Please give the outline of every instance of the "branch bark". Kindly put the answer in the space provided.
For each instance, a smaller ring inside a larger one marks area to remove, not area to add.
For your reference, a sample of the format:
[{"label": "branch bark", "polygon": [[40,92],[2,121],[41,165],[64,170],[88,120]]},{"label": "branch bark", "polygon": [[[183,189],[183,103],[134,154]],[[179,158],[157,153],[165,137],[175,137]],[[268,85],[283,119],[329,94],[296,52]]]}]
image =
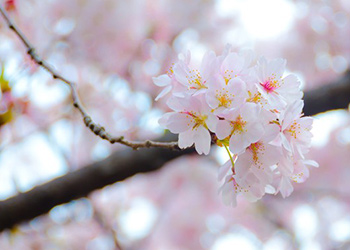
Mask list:
[{"label": "branch bark", "polygon": [[304,100],[304,114],[310,116],[308,115],[313,115],[331,110],[338,109],[347,109],[350,101],[350,70],[348,70],[343,76],[333,83],[328,84],[314,90],[305,93]]},{"label": "branch bark", "polygon": [[181,151],[177,151],[160,148],[152,148],[150,149],[141,149],[137,151],[130,149],[123,150],[115,153],[106,159],[89,165],[83,168],[60,177],[49,182],[38,186],[27,192],[21,193],[16,196],[0,202],[0,231],[10,228],[19,223],[36,217],[46,213],[55,206],[76,199],[86,196],[92,191],[125,179],[138,173],[144,173],[156,170],[160,168],[167,162],[179,156],[194,152],[193,148]]}]

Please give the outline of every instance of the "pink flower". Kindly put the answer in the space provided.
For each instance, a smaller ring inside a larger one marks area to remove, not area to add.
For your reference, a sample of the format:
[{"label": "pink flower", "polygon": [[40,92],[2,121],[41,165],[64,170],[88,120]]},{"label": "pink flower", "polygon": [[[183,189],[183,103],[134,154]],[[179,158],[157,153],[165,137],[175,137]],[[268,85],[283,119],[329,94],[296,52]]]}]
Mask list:
[{"label": "pink flower", "polygon": [[293,192],[293,188],[292,181],[298,183],[304,182],[308,178],[309,174],[308,166],[318,167],[318,165],[315,161],[311,160],[305,160],[301,158],[300,159],[297,155],[293,155],[289,152],[287,150],[283,150],[283,156],[278,164],[278,168],[275,169],[274,186],[276,186],[276,195],[279,191],[283,198],[287,197]]},{"label": "pink flower", "polygon": [[155,101],[157,101],[161,98],[163,97],[171,91],[173,87],[172,84],[172,79],[168,74],[164,74],[157,77],[153,77],[153,83],[158,86],[161,87],[165,87],[158,95],[155,99]]},{"label": "pink flower", "polygon": [[248,189],[243,187],[239,184],[239,179],[236,177],[232,175],[227,175],[229,176],[226,176],[225,180],[222,186],[220,187],[219,192],[222,196],[223,203],[226,205],[235,207],[236,205],[237,207],[237,196],[241,194],[242,195],[249,201],[251,202],[255,202],[262,197],[265,193],[265,187],[261,185],[260,184],[260,183],[256,181],[256,177],[252,175],[248,177],[251,184]]},{"label": "pink flower", "polygon": [[286,111],[282,114],[281,119],[281,141],[284,148],[291,152],[299,154],[302,159],[302,155],[307,152],[307,150],[310,146],[312,135],[310,131],[312,127],[313,118],[309,117],[301,117],[302,113],[302,109],[304,104],[302,100],[298,100],[293,103],[287,107]]},{"label": "pink flower", "polygon": [[238,54],[236,53],[229,52],[225,55],[223,60],[221,65],[219,74],[224,78],[226,82],[237,77],[246,78],[249,74],[249,68],[254,57],[254,53],[250,50],[246,50]]},{"label": "pink flower", "polygon": [[237,194],[243,194],[249,201],[255,201],[259,199],[266,193],[281,192],[283,197],[289,196],[293,190],[292,182],[303,182],[309,175],[308,166],[318,166],[313,160],[306,160],[304,156],[309,150],[312,135],[310,131],[313,119],[309,117],[302,117],[303,102],[299,82],[293,74],[283,77],[286,61],[282,59],[277,59],[269,61],[262,57],[255,67],[251,67],[253,53],[249,51],[239,54],[231,52],[231,47],[227,46],[223,54],[217,57],[214,52],[208,52],[204,57],[199,70],[194,69],[190,64],[190,53],[186,54],[183,59],[176,63],[171,74],[161,76],[153,79],[156,85],[166,87],[159,96],[163,96],[169,92],[173,93],[167,104],[174,112],[167,113],[160,119],[160,124],[174,133],[179,133],[179,145],[181,149],[194,145],[199,154],[209,154],[211,142],[211,132],[217,139],[217,145],[225,147],[230,159],[219,169],[219,180],[225,179],[221,189],[225,204],[235,205]]},{"label": "pink flower", "polygon": [[258,81],[257,86],[260,92],[265,99],[267,99],[270,105],[275,108],[283,108],[289,103],[302,98],[302,93],[300,89],[300,83],[295,75],[290,75],[283,77],[284,69],[285,71],[286,60],[282,59],[276,59],[268,61],[263,57],[258,60],[257,65],[255,68],[257,80]]},{"label": "pink flower", "polygon": [[214,77],[210,79],[209,84],[209,88],[206,94],[206,98],[207,102],[211,108],[215,109],[215,114],[221,114],[224,110],[233,108],[237,108],[241,106],[244,102],[247,95],[245,82],[238,78],[231,79],[228,81],[221,76],[217,76],[219,77]]},{"label": "pink flower", "polygon": [[270,125],[268,129],[268,132],[264,134],[263,138],[256,142],[251,144],[244,153],[239,156],[235,164],[235,171],[236,175],[240,180],[239,184],[245,188],[249,188],[250,183],[247,178],[250,175],[254,175],[259,183],[264,187],[272,182],[273,176],[272,166],[278,163],[282,155],[279,147],[269,144],[279,133],[277,126]]},{"label": "pink flower", "polygon": [[[176,80],[173,69],[173,67],[170,67],[169,71],[165,74],[155,77],[152,78],[154,84],[160,87],[164,87],[163,89],[158,95],[155,99],[157,101],[172,91],[174,95],[175,95],[182,92],[186,90],[186,88]],[[181,93],[180,96],[182,95]]]},{"label": "pink flower", "polygon": [[164,115],[159,121],[160,125],[168,129],[173,133],[179,133],[179,148],[187,148],[195,144],[196,151],[200,154],[208,154],[210,150],[211,138],[209,130],[214,131],[217,123],[217,117],[210,112],[210,109],[205,102],[202,94],[195,97],[191,96],[187,96],[183,98],[177,97],[173,97],[169,99],[168,104],[175,112],[171,112]]},{"label": "pink flower", "polygon": [[219,120],[216,130],[216,134],[219,139],[223,140],[229,137],[229,147],[231,152],[235,154],[239,154],[243,152],[250,144],[258,141],[261,137],[264,131],[263,125],[260,120],[260,115],[261,109],[259,105],[252,103],[246,103],[240,108],[227,111],[223,116],[224,120]]},{"label": "pink flower", "polygon": [[217,66],[217,59],[215,53],[211,51],[205,54],[202,61],[200,69],[191,68],[189,65],[190,57],[189,52],[187,56],[184,60],[178,62],[174,67],[174,73],[176,80],[184,86],[185,86],[187,90],[186,93],[193,94],[197,94],[204,93],[208,86],[207,82],[209,78],[213,76],[216,70]]}]

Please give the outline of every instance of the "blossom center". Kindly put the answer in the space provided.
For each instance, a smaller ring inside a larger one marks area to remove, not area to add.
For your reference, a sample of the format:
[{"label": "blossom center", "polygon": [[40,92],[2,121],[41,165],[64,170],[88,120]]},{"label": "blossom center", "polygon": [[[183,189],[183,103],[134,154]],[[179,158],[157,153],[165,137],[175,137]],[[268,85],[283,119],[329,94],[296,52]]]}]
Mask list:
[{"label": "blossom center", "polygon": [[245,127],[245,126],[247,122],[243,120],[243,119],[241,115],[239,115],[235,121],[231,122],[233,127],[233,133],[239,133],[246,132]]},{"label": "blossom center", "polygon": [[228,89],[227,91],[224,87],[223,90],[222,88],[223,92],[218,90],[216,90],[216,95],[215,93],[216,98],[219,102],[219,106],[222,106],[227,108],[231,106],[232,102],[232,101],[229,95],[233,98],[234,96],[233,94],[229,94]]},{"label": "blossom center", "polygon": [[260,84],[265,90],[265,91],[269,93],[272,92],[279,87],[280,87],[280,84],[278,80],[277,80],[275,75],[273,73],[273,76],[269,78],[268,79],[268,80],[263,83],[260,83]]},{"label": "blossom center", "polygon": [[[167,72],[166,72],[169,77],[172,78],[173,74],[174,76],[173,66],[171,66]],[[174,63],[173,64],[174,66]]]},{"label": "blossom center", "polygon": [[300,130],[301,128],[300,124],[295,121],[289,126],[289,128],[285,131],[287,132],[295,139],[297,139],[297,135],[300,134]]},{"label": "blossom center", "polygon": [[203,81],[203,80],[198,70],[189,70],[190,76],[186,76],[187,80],[188,78],[189,85],[189,89],[205,89],[208,87],[206,86],[205,85],[206,81]]},{"label": "blossom center", "polygon": [[[205,120],[207,119],[207,115],[197,115],[196,113],[186,112],[187,115],[191,116],[192,120],[194,124],[192,128],[192,130],[197,129],[200,125],[201,127],[201,125],[207,129],[208,129],[207,124],[206,126]],[[186,124],[189,126],[190,126],[190,123]]]},{"label": "blossom center", "polygon": [[250,90],[249,92],[248,90],[249,99],[248,97],[247,102],[260,103],[261,101],[261,94],[259,92],[253,95]]},{"label": "blossom center", "polygon": [[253,160],[256,166],[258,166],[259,170],[261,168],[262,164],[259,159],[259,151],[263,151],[264,150],[264,146],[262,142],[255,142],[257,143],[253,143],[247,148],[251,151],[253,155]]},{"label": "blossom center", "polygon": [[237,75],[233,73],[233,70],[225,70],[224,73],[224,79],[227,86],[228,84],[228,83],[233,77],[237,77]]}]

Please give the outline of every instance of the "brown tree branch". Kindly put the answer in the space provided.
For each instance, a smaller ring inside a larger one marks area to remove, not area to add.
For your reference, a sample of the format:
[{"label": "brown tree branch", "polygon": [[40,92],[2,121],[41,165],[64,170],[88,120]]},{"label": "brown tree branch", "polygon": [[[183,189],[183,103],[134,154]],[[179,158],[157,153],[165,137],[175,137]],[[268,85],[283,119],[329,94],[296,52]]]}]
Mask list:
[{"label": "brown tree branch", "polygon": [[350,69],[344,75],[334,82],[325,85],[319,88],[306,92],[304,98],[304,109],[303,111],[305,115],[314,115],[323,112],[336,109],[347,109],[350,101]]},{"label": "brown tree branch", "polygon": [[85,109],[80,100],[77,90],[76,84],[63,76],[56,71],[53,67],[40,57],[36,53],[34,48],[26,37],[23,33],[12,21],[9,17],[7,13],[1,5],[0,8],[0,14],[2,15],[8,26],[17,36],[21,41],[26,48],[28,54],[36,64],[45,69],[53,78],[61,81],[69,86],[72,94],[73,105],[81,114],[83,118],[84,123],[93,133],[101,138],[106,140],[113,144],[115,143],[119,143],[134,149],[155,147],[158,148],[164,148],[176,150],[179,150],[178,143],[176,142],[156,142],[148,140],[142,142],[140,141],[128,141],[122,136],[115,137],[110,134],[106,131],[104,127],[99,124],[95,123],[91,117]]},{"label": "brown tree branch", "polygon": [[164,149],[150,148],[152,149],[141,149],[137,151],[129,149],[114,153],[113,155],[104,160],[89,165],[83,168],[60,177],[49,182],[38,186],[27,192],[18,194],[16,196],[0,202],[0,231],[13,226],[23,221],[29,220],[38,216],[46,213],[55,206],[76,199],[86,196],[92,191],[125,179],[138,173],[143,173],[153,171],[159,169],[167,162],[181,155],[192,153],[195,149],[189,149],[181,151],[175,151]]}]

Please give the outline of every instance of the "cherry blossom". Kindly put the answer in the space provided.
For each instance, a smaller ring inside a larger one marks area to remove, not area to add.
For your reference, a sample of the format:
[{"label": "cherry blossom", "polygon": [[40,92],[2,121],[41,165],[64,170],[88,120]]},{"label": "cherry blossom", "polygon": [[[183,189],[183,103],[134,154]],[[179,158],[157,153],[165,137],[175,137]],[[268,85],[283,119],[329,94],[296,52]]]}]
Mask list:
[{"label": "cherry blossom", "polygon": [[[196,70],[191,65],[190,51],[174,64],[172,73],[153,78],[155,84],[164,88],[157,98],[170,94],[167,104],[173,111],[165,114],[159,121],[160,125],[179,135],[179,148],[185,148],[194,145],[196,150],[199,154],[208,154],[212,143],[225,148],[230,159],[219,169],[219,180],[225,180],[220,190],[225,204],[236,205],[236,198],[240,193],[250,201],[256,201],[262,198],[268,189],[270,193],[281,193],[282,197],[288,197],[293,191],[292,182],[303,182],[309,175],[308,166],[317,166],[316,162],[305,159],[305,154],[309,151],[312,135],[310,131],[314,120],[310,117],[302,117],[303,103],[299,80],[292,74],[285,76],[286,59],[276,59],[268,60],[262,57],[254,64],[255,55],[250,51],[238,53],[232,52],[229,44],[222,54],[218,56],[212,51],[207,52],[202,59],[200,70]],[[184,87],[175,89],[176,84]]]},{"label": "cherry blossom", "polygon": [[217,123],[217,117],[211,114],[209,107],[205,103],[203,94],[194,98],[187,96],[183,98],[177,97],[173,97],[169,99],[168,104],[175,112],[171,112],[164,115],[159,122],[163,127],[167,128],[174,133],[179,133],[179,147],[184,148],[192,146],[194,142],[196,150],[200,154],[208,154],[210,150],[211,138],[209,130],[214,131]]},{"label": "cherry blossom", "polygon": [[232,79],[228,81],[222,77],[215,78],[211,78],[208,84],[209,85],[208,90],[206,94],[206,99],[209,106],[214,109],[216,114],[220,114],[223,110],[238,107],[244,103],[247,94],[246,90],[246,86],[245,82],[238,78]]},{"label": "cherry blossom", "polygon": [[216,133],[218,138],[221,140],[225,139],[229,136],[229,143],[231,152],[235,154],[242,153],[248,145],[252,143],[257,142],[260,138],[264,130],[263,125],[259,118],[261,109],[259,105],[252,103],[246,103],[239,109],[230,110],[222,116],[226,119],[218,121],[217,131]]},{"label": "cherry blossom", "polygon": [[217,67],[217,59],[215,54],[213,51],[209,51],[204,57],[201,65],[199,69],[194,68],[189,65],[190,59],[190,53],[188,52],[184,60],[179,61],[174,67],[174,74],[176,79],[187,88],[187,92],[191,94],[196,94],[203,93],[208,87],[207,81],[212,75]]},{"label": "cherry blossom", "polygon": [[264,96],[273,107],[282,108],[286,106],[290,102],[294,100],[302,98],[302,93],[299,87],[300,83],[294,75],[283,76],[285,70],[286,62],[284,59],[276,59],[269,61],[263,57],[258,60],[255,70],[258,83],[257,85],[260,93]]}]

